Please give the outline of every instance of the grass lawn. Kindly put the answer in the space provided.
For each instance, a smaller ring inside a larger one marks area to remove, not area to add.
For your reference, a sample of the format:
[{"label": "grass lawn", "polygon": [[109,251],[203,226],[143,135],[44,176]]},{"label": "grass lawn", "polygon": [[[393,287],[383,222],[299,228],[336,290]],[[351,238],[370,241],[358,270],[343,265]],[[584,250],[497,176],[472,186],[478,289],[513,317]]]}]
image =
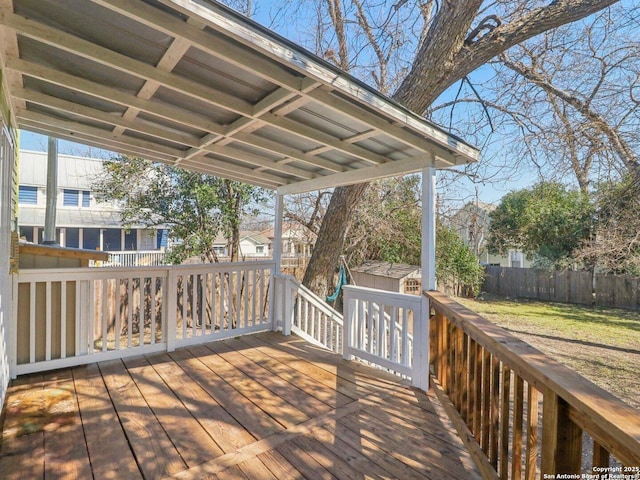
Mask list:
[{"label": "grass lawn", "polygon": [[584,306],[524,300],[514,300],[497,297],[486,297],[477,299],[456,299],[462,304],[573,369],[597,384],[613,393],[629,404],[640,409],[640,323],[640,313],[617,309],[588,307]]}]

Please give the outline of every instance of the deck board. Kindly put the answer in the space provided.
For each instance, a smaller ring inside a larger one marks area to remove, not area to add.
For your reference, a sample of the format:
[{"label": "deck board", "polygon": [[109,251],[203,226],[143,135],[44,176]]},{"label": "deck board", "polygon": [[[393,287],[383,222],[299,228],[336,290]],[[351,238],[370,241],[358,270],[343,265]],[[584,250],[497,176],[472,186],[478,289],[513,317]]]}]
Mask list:
[{"label": "deck board", "polygon": [[92,473],[86,444],[71,370],[65,369],[55,378],[51,379],[53,387],[69,396],[65,401],[55,407],[59,410],[65,410],[69,415],[65,416],[61,422],[53,428],[45,428],[44,436],[45,479],[78,478],[90,478]]},{"label": "deck board", "polygon": [[15,437],[6,427],[14,422],[14,409],[8,408],[0,454],[2,478],[82,478],[165,479],[350,479],[480,479],[478,472],[433,393],[418,392],[396,377],[355,362],[345,362],[339,356],[306,343],[298,337],[265,333],[163,353],[102,363],[18,379],[10,388],[6,405],[12,405],[29,395],[37,396],[44,391],[67,392],[75,405],[60,427]]},{"label": "deck board", "polygon": [[99,364],[100,370],[133,452],[145,478],[156,478],[169,474],[173,474],[186,468],[171,440],[164,430],[120,359]]},{"label": "deck board", "polygon": [[174,445],[183,461],[190,467],[203,463],[209,459],[224,454],[222,450],[208,434],[175,395],[145,358],[144,357],[124,361],[129,374],[135,382],[140,392]]}]

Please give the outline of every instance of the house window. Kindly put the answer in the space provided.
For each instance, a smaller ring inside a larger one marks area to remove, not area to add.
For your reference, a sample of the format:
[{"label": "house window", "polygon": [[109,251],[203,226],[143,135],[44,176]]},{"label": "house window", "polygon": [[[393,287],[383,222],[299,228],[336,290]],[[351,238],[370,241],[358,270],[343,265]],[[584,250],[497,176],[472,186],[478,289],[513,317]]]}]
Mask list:
[{"label": "house window", "polygon": [[63,189],[63,206],[78,206],[79,202],[79,190]]},{"label": "house window", "polygon": [[90,192],[88,191],[83,191],[82,194],[82,207],[84,207],[86,208],[90,207]]},{"label": "house window", "polygon": [[19,204],[37,205],[37,187],[33,186],[24,186],[20,185],[19,188],[19,201],[18,199]]},{"label": "house window", "polygon": [[264,246],[260,245],[261,246],[256,246],[256,253],[259,254],[263,254],[264,252]]},{"label": "house window", "polygon": [[226,247],[222,246],[214,246],[213,248],[214,252],[218,255],[226,255]]}]

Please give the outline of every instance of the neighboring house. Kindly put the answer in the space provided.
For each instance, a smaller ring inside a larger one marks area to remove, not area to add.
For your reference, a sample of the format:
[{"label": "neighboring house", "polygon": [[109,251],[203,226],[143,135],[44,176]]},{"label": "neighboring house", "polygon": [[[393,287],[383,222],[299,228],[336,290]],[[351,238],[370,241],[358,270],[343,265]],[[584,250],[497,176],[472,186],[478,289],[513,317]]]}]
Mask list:
[{"label": "neighboring house", "polygon": [[[56,228],[56,241],[60,246],[95,250],[112,251],[156,250],[166,246],[166,230],[147,229],[142,226],[134,226],[128,230],[124,228],[120,220],[120,211],[117,204],[97,201],[91,189],[91,185],[102,173],[103,160],[69,155],[58,155]],[[24,241],[35,243],[42,243],[45,220],[46,198],[47,152],[20,151],[20,158],[18,212],[18,221],[20,237]]]},{"label": "neighboring house", "polygon": [[[272,242],[268,237],[261,232],[253,231],[240,231],[240,257],[269,257],[272,255],[271,246]],[[218,235],[214,244],[214,250],[219,257],[229,257],[229,241],[222,235]]]},{"label": "neighboring house", "polygon": [[[286,222],[283,224],[282,237],[282,256],[285,258],[307,258],[311,256],[316,239],[316,235],[303,225],[295,222]],[[274,229],[271,228],[262,232],[265,235],[273,242],[274,238]]]},{"label": "neighboring house", "polygon": [[497,207],[494,205],[476,201],[468,203],[454,214],[451,218],[451,224],[458,234],[474,252],[477,256],[481,264],[507,267],[522,268],[527,268],[531,266],[531,262],[522,251],[515,249],[509,250],[508,255],[500,255],[490,254],[487,247],[489,233],[490,219],[489,214]]}]

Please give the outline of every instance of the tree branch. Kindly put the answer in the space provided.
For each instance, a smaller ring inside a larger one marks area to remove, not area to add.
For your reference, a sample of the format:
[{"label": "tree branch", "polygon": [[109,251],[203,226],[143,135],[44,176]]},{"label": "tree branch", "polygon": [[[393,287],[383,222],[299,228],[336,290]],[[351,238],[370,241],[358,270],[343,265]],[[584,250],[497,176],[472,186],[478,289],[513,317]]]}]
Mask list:
[{"label": "tree branch", "polygon": [[444,2],[412,66],[411,70],[394,95],[394,99],[413,111],[421,113],[445,90],[454,83],[509,48],[544,32],[585,17],[615,3],[617,0],[557,0],[534,10],[514,21],[504,23],[471,45],[464,46],[466,34],[482,2],[477,0],[469,0],[454,2]]}]

